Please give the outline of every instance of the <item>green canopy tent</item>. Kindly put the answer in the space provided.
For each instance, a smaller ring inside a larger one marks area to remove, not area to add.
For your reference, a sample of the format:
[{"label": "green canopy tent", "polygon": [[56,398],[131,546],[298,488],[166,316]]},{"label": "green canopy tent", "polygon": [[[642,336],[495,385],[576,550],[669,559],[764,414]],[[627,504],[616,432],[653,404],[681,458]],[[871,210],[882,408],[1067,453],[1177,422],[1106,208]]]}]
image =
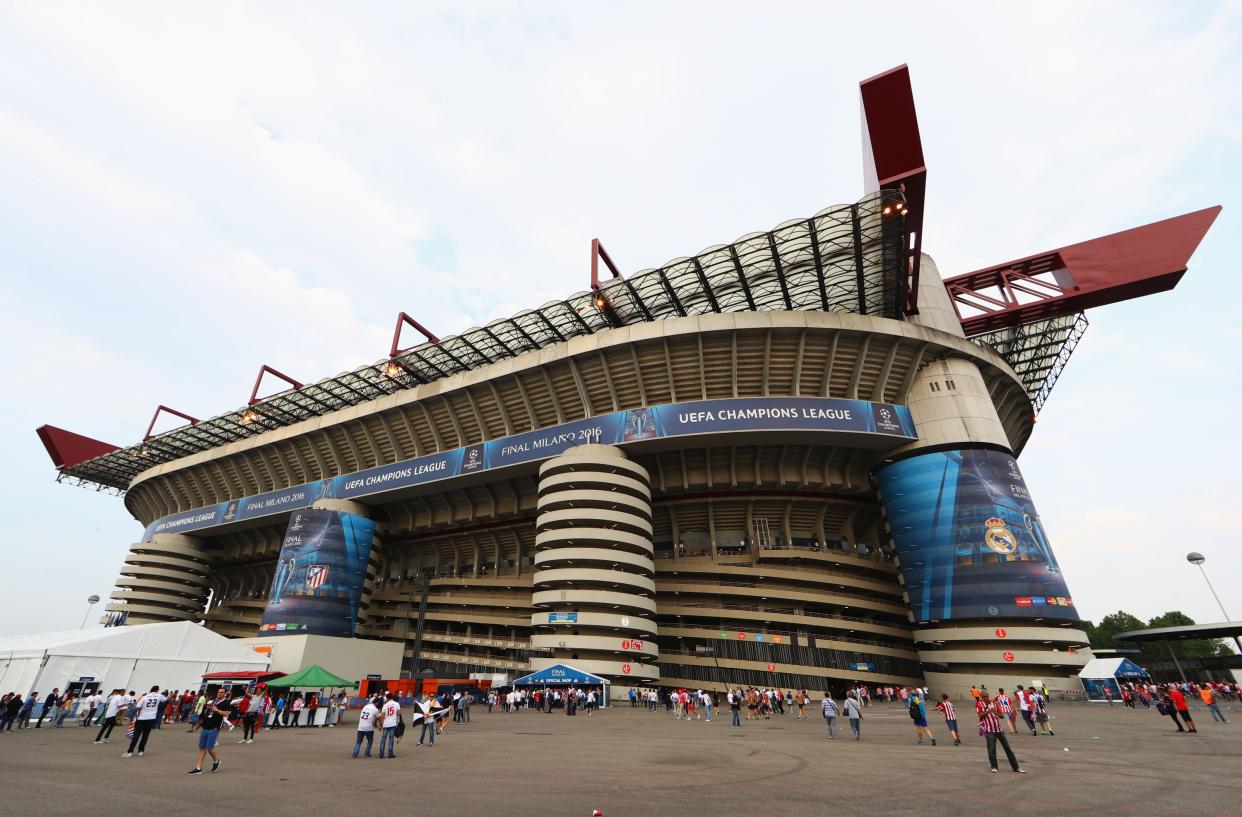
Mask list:
[{"label": "green canopy tent", "polygon": [[[299,689],[320,690],[330,688],[351,688],[356,685],[332,673],[317,665],[312,665],[299,671],[268,682],[266,686],[270,689],[281,689],[290,690]],[[320,717],[323,722],[317,722],[311,725],[323,725],[327,723],[331,708],[322,708],[318,711],[323,713]],[[271,718],[275,718],[277,713],[273,712]],[[271,722],[265,720],[265,725]]]},{"label": "green canopy tent", "polygon": [[268,682],[267,687],[272,688],[303,689],[318,689],[340,687],[347,687],[351,688],[357,685],[324,669],[318,665],[313,665],[299,671]]}]

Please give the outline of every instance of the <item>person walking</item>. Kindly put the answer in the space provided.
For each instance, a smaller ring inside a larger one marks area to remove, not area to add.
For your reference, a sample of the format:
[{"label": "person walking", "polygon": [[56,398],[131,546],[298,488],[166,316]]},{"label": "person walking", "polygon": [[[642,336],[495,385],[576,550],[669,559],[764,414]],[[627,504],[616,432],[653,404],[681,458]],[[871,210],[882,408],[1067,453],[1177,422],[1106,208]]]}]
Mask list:
[{"label": "person walking", "polygon": [[354,759],[358,758],[362,744],[365,738],[366,746],[364,756],[368,758],[372,756],[371,754],[374,740],[375,723],[380,711],[377,702],[381,699],[377,697],[368,701],[360,712],[355,745],[352,755]]},{"label": "person walking", "polygon": [[861,720],[863,716],[860,705],[857,699],[855,691],[851,689],[847,693],[847,697],[844,704],[845,712],[850,724],[850,726],[856,740],[861,740]]},{"label": "person walking", "polygon": [[29,721],[32,715],[33,709],[38,699],[38,691],[33,691],[26,699],[21,708],[18,715],[18,729],[29,729]]},{"label": "person walking", "polygon": [[989,698],[986,692],[981,692],[980,698],[976,705],[979,716],[982,732],[986,740],[987,754],[991,772],[995,773],[999,771],[996,752],[996,743],[1000,743],[1014,773],[1026,773],[1020,766],[1018,760],[1010,745],[999,715],[994,704]]},{"label": "person walking", "polygon": [[56,711],[59,707],[59,703],[60,697],[58,688],[54,688],[52,692],[47,696],[35,726],[36,729],[41,728],[42,722],[45,716],[50,718],[54,724]]},{"label": "person walking", "polygon": [[926,718],[926,708],[921,690],[917,690],[909,697],[909,715],[913,722],[916,729],[916,736],[918,745],[923,745],[925,735],[933,747],[937,744],[928,725]]},{"label": "person walking", "polygon": [[20,693],[14,693],[5,704],[3,713],[0,713],[0,731],[11,733],[14,724],[19,718],[21,712],[25,704]]},{"label": "person walking", "polygon": [[837,704],[832,695],[831,691],[826,691],[824,699],[822,703],[822,714],[826,722],[828,735],[828,739],[835,740],[835,722],[839,714]]},{"label": "person walking", "polygon": [[1196,735],[1198,731],[1190,715],[1188,703],[1182,691],[1171,685],[1169,689],[1169,696],[1176,713],[1186,724],[1188,732]]},{"label": "person walking", "polygon": [[385,757],[385,750],[387,746],[387,758],[395,758],[396,729],[400,720],[400,705],[396,700],[394,693],[388,692],[381,712],[382,718],[382,729],[379,752],[381,758]]},{"label": "person walking", "polygon": [[134,732],[127,750],[121,757],[126,758],[132,757],[136,746],[138,757],[144,756],[145,750],[151,731],[155,725],[160,706],[167,699],[160,692],[160,688],[156,684],[136,702],[137,706],[137,713],[133,722]]},{"label": "person walking", "polygon": [[202,692],[196,699],[191,708],[189,719],[190,728],[185,731],[192,733],[199,728],[199,723],[207,703],[205,692]]},{"label": "person walking", "polygon": [[1205,684],[1200,689],[1200,696],[1212,715],[1214,721],[1222,723],[1228,722],[1220,711],[1214,690],[1210,686]]},{"label": "person walking", "polygon": [[1015,694],[1017,698],[1019,711],[1024,722],[1031,732],[1032,736],[1036,736],[1037,732],[1034,720],[1031,694],[1021,685],[1018,685]]},{"label": "person walking", "polygon": [[234,709],[228,698],[228,689],[221,685],[217,690],[215,699],[205,707],[198,738],[198,752],[195,767],[186,773],[190,775],[199,775],[203,773],[202,765],[206,756],[210,755],[212,762],[211,772],[216,773],[221,768],[221,761],[216,752],[216,745],[221,727]]},{"label": "person walking", "polygon": [[731,713],[731,728],[741,728],[740,718],[741,702],[742,694],[740,689],[730,690],[727,695],[727,700]]},{"label": "person walking", "polygon": [[998,713],[1009,723],[1011,734],[1018,734],[1016,723],[1017,715],[1012,702],[1009,696],[1005,694],[1004,688],[998,688],[996,697],[994,700]]},{"label": "person walking", "polygon": [[1039,693],[1033,693],[1033,708],[1035,721],[1039,727],[1041,734],[1054,735],[1050,725],[1050,717],[1047,708],[1045,697]]},{"label": "person walking", "polygon": [[107,700],[104,709],[104,720],[94,742],[98,744],[108,743],[112,732],[116,725],[118,716],[124,703],[124,696],[119,689],[113,691]]},{"label": "person walking", "polygon": [[937,704],[937,708],[941,711],[945,719],[947,728],[954,740],[954,746],[961,745],[960,735],[956,718],[955,708],[949,697],[948,693],[942,693],[942,700]]}]

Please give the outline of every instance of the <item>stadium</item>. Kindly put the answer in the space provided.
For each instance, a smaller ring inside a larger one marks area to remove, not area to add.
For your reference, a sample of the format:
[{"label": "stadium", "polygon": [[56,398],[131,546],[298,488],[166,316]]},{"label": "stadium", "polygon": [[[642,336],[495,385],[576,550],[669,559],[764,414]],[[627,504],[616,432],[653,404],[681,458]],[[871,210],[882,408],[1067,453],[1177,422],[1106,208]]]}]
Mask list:
[{"label": "stadium", "polygon": [[[1086,325],[1084,310],[1173,289],[1220,209],[1215,207],[943,279],[922,244],[925,168],[908,71],[903,66],[861,83],[865,196],[651,269],[623,275],[599,241],[592,242],[589,290],[441,339],[401,312],[387,356],[374,363],[306,385],[264,365],[246,405],[204,421],[161,406],[142,441],[121,448],[48,425],[37,430],[63,480],[117,491],[144,531],[125,556],[107,607],[107,625],[194,620],[227,637],[380,641],[401,646],[403,675],[431,669],[445,677],[509,675],[565,664],[608,679],[616,695],[631,686],[841,688],[848,683],[922,685],[959,693],[978,683],[1008,687],[1038,679],[1055,688],[1074,687],[1089,654],[1069,586],[1016,460]],[[168,412],[185,424],[154,435],[155,420]]]}]

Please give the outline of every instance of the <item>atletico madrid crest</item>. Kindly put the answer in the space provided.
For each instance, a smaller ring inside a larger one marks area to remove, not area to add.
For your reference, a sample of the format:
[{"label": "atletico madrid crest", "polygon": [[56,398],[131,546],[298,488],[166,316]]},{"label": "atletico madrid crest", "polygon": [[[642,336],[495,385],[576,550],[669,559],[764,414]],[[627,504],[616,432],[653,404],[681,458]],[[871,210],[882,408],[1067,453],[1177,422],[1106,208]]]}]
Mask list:
[{"label": "atletico madrid crest", "polygon": [[309,589],[318,589],[326,583],[329,573],[329,566],[321,564],[312,564],[308,569],[305,586]]}]

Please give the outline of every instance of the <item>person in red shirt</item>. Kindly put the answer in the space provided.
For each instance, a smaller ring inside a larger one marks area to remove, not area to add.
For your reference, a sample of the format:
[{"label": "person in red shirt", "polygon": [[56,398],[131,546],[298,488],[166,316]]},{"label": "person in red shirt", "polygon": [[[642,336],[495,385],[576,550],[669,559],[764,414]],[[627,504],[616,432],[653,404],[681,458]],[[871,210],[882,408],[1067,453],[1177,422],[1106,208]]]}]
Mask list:
[{"label": "person in red shirt", "polygon": [[[1190,733],[1197,733],[1197,729],[1190,715],[1188,704],[1182,692],[1173,685],[1170,685],[1168,692],[1168,697],[1175,712],[1174,717],[1175,721],[1179,715],[1185,722]],[[1182,731],[1180,725],[1179,723],[1179,731]]]}]

